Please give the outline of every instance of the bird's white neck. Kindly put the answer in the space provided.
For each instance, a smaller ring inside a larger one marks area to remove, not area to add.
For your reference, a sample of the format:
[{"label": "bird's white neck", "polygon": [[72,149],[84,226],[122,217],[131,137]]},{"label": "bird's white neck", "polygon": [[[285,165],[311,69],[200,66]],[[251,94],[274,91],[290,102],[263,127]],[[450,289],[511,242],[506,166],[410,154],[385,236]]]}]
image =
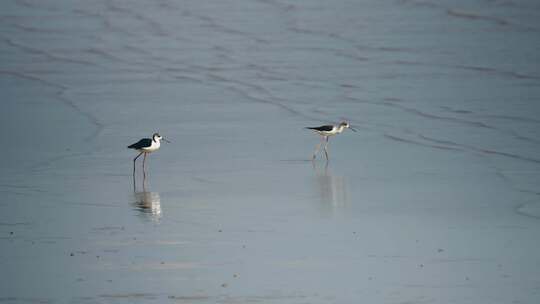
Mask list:
[{"label": "bird's white neck", "polygon": [[343,125],[339,125],[336,130],[337,134],[338,133],[344,132],[343,131],[345,128],[345,126]]},{"label": "bird's white neck", "polygon": [[158,149],[160,146],[160,141],[159,139],[155,139],[152,141],[151,148],[154,149]]}]

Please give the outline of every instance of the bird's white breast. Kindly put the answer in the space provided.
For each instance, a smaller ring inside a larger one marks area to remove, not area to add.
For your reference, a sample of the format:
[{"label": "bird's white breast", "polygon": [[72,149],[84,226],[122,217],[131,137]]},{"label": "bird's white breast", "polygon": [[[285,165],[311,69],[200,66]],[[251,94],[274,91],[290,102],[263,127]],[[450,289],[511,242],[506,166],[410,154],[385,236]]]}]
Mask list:
[{"label": "bird's white breast", "polygon": [[141,151],[148,153],[158,150],[160,147],[160,141],[156,141],[152,140],[151,146],[149,147],[142,148]]}]

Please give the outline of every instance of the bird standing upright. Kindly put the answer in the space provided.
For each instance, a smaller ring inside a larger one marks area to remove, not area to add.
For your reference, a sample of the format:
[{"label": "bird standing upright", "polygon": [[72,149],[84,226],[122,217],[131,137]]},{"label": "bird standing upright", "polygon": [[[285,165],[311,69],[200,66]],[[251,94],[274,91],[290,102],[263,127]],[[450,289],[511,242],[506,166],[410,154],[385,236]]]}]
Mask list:
[{"label": "bird standing upright", "polygon": [[322,144],[324,143],[324,149],[325,155],[327,160],[329,160],[327,148],[329,139],[329,137],[343,132],[345,128],[348,128],[355,132],[357,131],[350,126],[347,121],[343,121],[338,125],[325,125],[317,127],[307,127],[305,128],[310,129],[321,135],[322,141],[317,145],[314,153],[311,160],[315,160],[318,152]]},{"label": "bird standing upright", "polygon": [[143,175],[145,179],[146,177],[145,166],[145,162],[147,154],[155,151],[159,149],[161,144],[160,141],[163,140],[166,142],[170,142],[157,133],[154,133],[151,139],[149,138],[144,138],[133,144],[128,146],[129,149],[134,149],[140,152],[133,160],[133,176],[135,179],[135,166],[137,158],[144,154],[143,163]]}]

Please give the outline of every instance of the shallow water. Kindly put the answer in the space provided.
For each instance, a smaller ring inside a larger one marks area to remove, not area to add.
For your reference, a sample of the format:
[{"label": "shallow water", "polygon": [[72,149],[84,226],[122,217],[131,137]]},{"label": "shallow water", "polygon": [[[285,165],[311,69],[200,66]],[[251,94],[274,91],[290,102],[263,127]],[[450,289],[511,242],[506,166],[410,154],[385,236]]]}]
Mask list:
[{"label": "shallow water", "polygon": [[[379,303],[536,303],[540,301],[539,256],[540,100],[540,6],[534,1],[270,1],[47,1],[17,0],[0,3],[0,87],[2,103],[0,136],[5,139],[0,176],[0,303],[123,303],[146,302],[197,303]],[[345,132],[329,141],[330,163],[308,161],[319,139],[304,127],[348,119],[360,132]],[[157,131],[172,141],[147,158],[148,176],[144,184],[139,167],[134,186],[131,173],[134,153],[124,147]]]}]

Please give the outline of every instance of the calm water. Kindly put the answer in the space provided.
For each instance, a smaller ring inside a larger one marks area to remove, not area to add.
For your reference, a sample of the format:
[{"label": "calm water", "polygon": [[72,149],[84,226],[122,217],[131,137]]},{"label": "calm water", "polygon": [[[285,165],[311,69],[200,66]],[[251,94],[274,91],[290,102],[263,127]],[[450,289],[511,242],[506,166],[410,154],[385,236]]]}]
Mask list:
[{"label": "calm water", "polygon": [[[359,303],[538,303],[540,299],[540,187],[540,5],[535,1],[431,1],[427,0],[367,1],[171,1],[61,1],[13,0],[0,3],[0,134],[4,140],[0,165],[0,303]],[[173,141],[147,159],[149,177],[144,185],[139,170],[134,186],[131,175],[133,154],[126,146],[157,131]],[[319,139],[303,127],[338,121],[347,118],[360,132],[346,132],[330,140],[330,163],[308,161]]]}]

